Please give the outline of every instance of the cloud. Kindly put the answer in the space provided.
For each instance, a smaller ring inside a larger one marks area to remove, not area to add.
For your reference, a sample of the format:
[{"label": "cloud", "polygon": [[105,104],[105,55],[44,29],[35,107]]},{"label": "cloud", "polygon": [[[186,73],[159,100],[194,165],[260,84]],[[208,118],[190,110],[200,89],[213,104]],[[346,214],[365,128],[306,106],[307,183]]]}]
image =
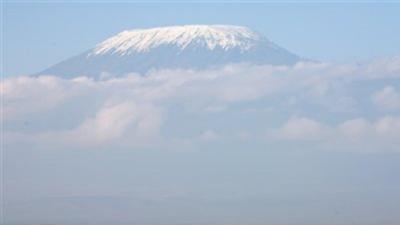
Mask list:
[{"label": "cloud", "polygon": [[400,117],[388,116],[381,118],[376,122],[375,126],[375,130],[378,135],[388,138],[393,137],[391,138],[396,138],[400,137]]},{"label": "cloud", "polygon": [[[188,143],[192,140],[201,140],[207,142],[224,139],[230,135],[237,139],[248,139],[248,134],[237,135],[244,130],[251,132],[252,140],[270,130],[273,137],[290,141],[305,140],[309,141],[324,140],[334,134],[343,138],[373,140],[367,137],[394,138],[398,133],[398,114],[387,115],[386,112],[396,113],[399,107],[399,94],[398,89],[400,69],[397,65],[398,58],[381,59],[365,64],[339,64],[303,62],[292,66],[279,66],[239,64],[208,70],[167,70],[153,71],[145,76],[131,74],[121,77],[104,76],[100,81],[85,77],[70,79],[63,79],[53,76],[28,77],[24,76],[7,78],[1,81],[0,93],[3,100],[2,110],[6,116],[1,121],[6,124],[7,137],[14,136],[17,149],[18,138],[25,138],[24,142],[35,139],[42,147],[49,142],[54,143],[59,142],[59,146],[76,145],[89,145],[93,146],[121,144],[128,145],[161,143],[168,146],[168,141]],[[376,89],[377,83],[385,85],[383,89]],[[377,106],[386,110],[375,110]]]},{"label": "cloud", "polygon": [[116,104],[107,104],[98,111],[95,116],[84,121],[74,132],[79,136],[97,142],[101,142],[113,140],[119,138],[124,135],[128,135],[132,138],[133,137],[144,139],[157,135],[162,123],[162,117],[160,111],[153,106],[149,105],[139,105],[133,102],[124,102]]},{"label": "cloud", "polygon": [[210,141],[214,141],[218,139],[219,137],[219,135],[213,130],[207,130],[205,131],[201,134],[199,138],[200,138],[200,140],[208,142]]},{"label": "cloud", "polygon": [[295,143],[296,148],[316,149],[320,149],[338,151],[377,152],[399,152],[400,140],[397,138],[400,137],[400,116],[385,116],[379,117],[374,120],[368,120],[364,118],[357,118],[345,120],[336,124],[330,124],[326,122],[322,122],[311,118],[292,116],[278,127],[268,129],[265,141],[270,142],[280,141],[283,146],[289,147],[291,143]]},{"label": "cloud", "polygon": [[[336,142],[342,144],[344,149],[351,149],[355,151],[370,152],[399,152],[400,140],[397,138],[400,137],[400,116],[387,116],[378,117],[374,120],[368,120],[361,118],[349,120],[342,123],[337,130]],[[346,139],[341,139],[340,137],[344,137]]]},{"label": "cloud", "polygon": [[371,131],[371,127],[372,125],[366,120],[362,118],[355,118],[357,119],[352,119],[345,121],[338,126],[338,130],[341,134],[351,138],[358,138],[362,137],[366,135]]},{"label": "cloud", "polygon": [[274,136],[279,139],[298,140],[313,140],[317,139],[321,137],[325,131],[324,126],[319,122],[309,118],[303,117],[292,117],[286,122],[276,131],[274,132]]},{"label": "cloud", "polygon": [[81,79],[72,80],[68,82],[62,82],[62,80],[56,77],[50,76],[32,77],[23,76],[19,77],[5,79],[1,84],[0,93],[4,100],[4,111],[9,119],[17,118],[22,115],[45,111],[49,110],[55,106],[64,102],[68,99],[79,94],[83,90],[80,84]]},{"label": "cloud", "polygon": [[374,93],[372,97],[372,101],[379,107],[384,110],[393,111],[399,110],[400,108],[400,94],[396,89],[395,87],[388,85],[383,88],[383,89],[378,91]]},{"label": "cloud", "polygon": [[391,138],[400,136],[400,116],[383,116],[371,121],[363,118],[358,118],[346,120],[340,123],[331,125],[308,118],[302,117],[291,117],[279,128],[277,130],[278,137],[288,139],[299,139],[318,140],[342,136],[354,139],[359,138],[366,140],[369,138]]}]

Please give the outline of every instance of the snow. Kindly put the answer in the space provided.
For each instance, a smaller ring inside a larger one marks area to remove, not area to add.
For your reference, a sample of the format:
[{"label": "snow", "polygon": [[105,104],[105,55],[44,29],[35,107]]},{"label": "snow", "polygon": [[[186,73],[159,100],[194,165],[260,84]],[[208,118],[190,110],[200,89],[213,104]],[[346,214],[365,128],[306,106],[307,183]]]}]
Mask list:
[{"label": "snow", "polygon": [[220,48],[224,50],[228,50],[234,48],[238,48],[243,51],[250,49],[254,46],[261,40],[267,41],[261,35],[245,27],[226,25],[186,25],[180,26],[163,27],[147,29],[137,29],[128,31],[124,31],[112,37],[97,45],[89,54],[89,56],[94,55],[114,54],[123,55],[127,55],[134,53],[146,52],[163,45],[173,45],[182,50],[193,44],[197,46],[205,47],[211,50],[216,48]]},{"label": "snow", "polygon": [[104,74],[112,74],[109,76],[122,76],[129,73],[138,73],[145,76],[150,70],[175,69],[203,69],[220,67],[225,65],[243,63],[274,65],[292,65],[300,60],[298,56],[275,44],[260,34],[242,26],[222,25],[185,25],[146,29],[139,29],[122,32],[100,43],[88,51],[65,60],[37,74],[53,74],[64,77],[69,78],[83,75],[96,78],[104,77]]}]

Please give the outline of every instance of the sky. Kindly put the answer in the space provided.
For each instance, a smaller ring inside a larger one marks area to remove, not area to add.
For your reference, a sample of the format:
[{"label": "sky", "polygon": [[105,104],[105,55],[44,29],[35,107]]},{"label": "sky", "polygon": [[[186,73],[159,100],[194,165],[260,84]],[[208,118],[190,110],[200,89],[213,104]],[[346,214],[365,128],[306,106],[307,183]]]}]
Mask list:
[{"label": "sky", "polygon": [[[5,13],[5,76],[0,82],[2,141],[2,197],[3,215],[1,223],[7,225],[45,224],[128,225],[263,225],[267,224],[286,225],[398,225],[400,202],[400,148],[400,62],[399,29],[394,26],[400,22],[399,4],[317,4],[313,3],[291,4],[199,4],[163,4],[59,3],[55,4],[7,3]],[[92,47],[96,43],[125,29],[196,23],[245,25],[262,33],[278,44],[301,56],[320,60],[316,61],[301,61],[293,65],[230,64],[214,68],[193,70],[187,69],[152,70],[144,75],[132,73],[115,76],[111,74],[100,79],[73,74],[65,78],[56,75],[30,76],[28,75]]]},{"label": "sky", "polygon": [[124,30],[171,25],[194,24],[224,24],[243,25],[260,32],[281,46],[303,57],[317,60],[341,62],[357,62],[370,60],[378,57],[398,54],[400,50],[398,42],[400,38],[400,31],[397,27],[400,19],[400,5],[395,3],[380,4],[376,3],[263,3],[163,3],[52,3],[32,3],[7,1],[4,5],[4,72],[6,76],[30,74],[41,71],[48,67],[91,48],[100,42]]}]

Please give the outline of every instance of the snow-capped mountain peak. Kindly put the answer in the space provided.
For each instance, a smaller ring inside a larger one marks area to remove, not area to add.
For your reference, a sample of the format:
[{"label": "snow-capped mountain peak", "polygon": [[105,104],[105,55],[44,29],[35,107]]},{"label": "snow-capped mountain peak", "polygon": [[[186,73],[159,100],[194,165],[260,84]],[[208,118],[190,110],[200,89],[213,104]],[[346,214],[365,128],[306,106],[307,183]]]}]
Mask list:
[{"label": "snow-capped mountain peak", "polygon": [[69,58],[37,74],[48,74],[66,77],[87,76],[98,77],[105,73],[115,76],[121,76],[125,74],[135,72],[144,75],[150,70],[171,69],[202,69],[221,66],[228,64],[243,63],[278,65],[290,65],[296,63],[300,58],[270,41],[264,36],[245,27],[226,25],[187,25],[183,26],[176,26],[146,29],[138,29],[122,32],[100,43],[93,48],[77,56]]},{"label": "snow-capped mountain peak", "polygon": [[135,52],[145,52],[163,45],[174,45],[182,50],[192,44],[206,47],[211,50],[218,48],[226,50],[234,48],[238,48],[242,50],[247,50],[256,45],[262,38],[259,34],[245,27],[226,25],[187,25],[183,26],[176,26],[145,29],[139,29],[124,31],[108,39],[96,46],[90,55],[100,55],[110,53],[117,53],[120,55],[126,55]]}]

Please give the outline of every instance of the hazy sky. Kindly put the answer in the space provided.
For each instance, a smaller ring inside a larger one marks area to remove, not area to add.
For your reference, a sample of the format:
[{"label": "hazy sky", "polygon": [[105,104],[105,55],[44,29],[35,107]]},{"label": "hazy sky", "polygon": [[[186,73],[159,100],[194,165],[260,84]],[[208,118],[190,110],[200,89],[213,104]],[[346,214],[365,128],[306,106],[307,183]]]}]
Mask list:
[{"label": "hazy sky", "polygon": [[[198,4],[163,4],[59,3],[55,4],[7,3],[5,10],[5,77],[0,84],[2,136],[5,140],[2,144],[5,215],[2,222],[7,225],[53,224],[64,225],[336,225],[398,225],[400,220],[400,43],[400,4],[288,4]],[[289,66],[253,65],[249,64],[229,65],[207,70],[169,70],[151,71],[144,76],[133,74],[117,77],[110,76],[95,80],[89,77],[62,78],[55,76],[14,76],[39,71],[61,60],[82,52],[99,42],[125,29],[192,23],[245,25],[261,32],[275,42],[301,56],[322,60],[302,62]]]},{"label": "hazy sky", "polygon": [[122,31],[128,29],[183,24],[230,24],[247,26],[264,34],[273,41],[301,56],[314,59],[344,62],[352,62],[369,60],[376,57],[394,55],[400,51],[400,30],[398,26],[400,19],[400,4],[389,4],[367,3],[356,4],[346,3],[337,4],[327,3],[269,3],[237,3],[233,4],[223,3],[193,3],[189,4],[175,3],[162,4],[158,3],[139,4],[117,3],[15,3],[10,1],[5,6],[5,44],[5,75],[10,75],[35,73],[62,60],[85,51],[101,41]]},{"label": "hazy sky", "polygon": [[400,66],[400,57],[378,59],[366,64],[343,64],[307,63],[289,67],[239,65],[208,71],[155,71],[143,77],[135,75],[96,81],[89,78],[62,79],[54,76],[32,77],[11,77],[2,81],[1,96],[4,100],[5,126],[4,140],[6,225],[38,224],[93,225],[121,224],[168,225],[174,224],[205,225],[275,224],[291,225],[351,224],[356,225],[397,225],[399,220],[400,158]]}]

